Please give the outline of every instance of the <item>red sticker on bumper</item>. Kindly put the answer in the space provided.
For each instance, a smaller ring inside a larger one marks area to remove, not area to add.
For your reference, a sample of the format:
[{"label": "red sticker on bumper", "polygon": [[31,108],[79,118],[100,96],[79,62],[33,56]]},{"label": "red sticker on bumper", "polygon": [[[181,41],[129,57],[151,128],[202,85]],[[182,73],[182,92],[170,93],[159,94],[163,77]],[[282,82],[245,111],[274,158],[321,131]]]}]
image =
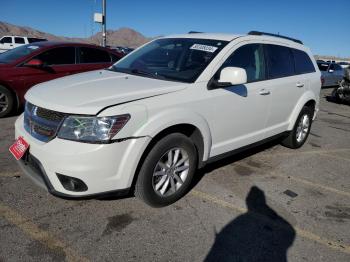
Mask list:
[{"label": "red sticker on bumper", "polygon": [[29,147],[29,144],[22,138],[24,137],[18,137],[18,138],[13,145],[10,146],[9,150],[16,159],[17,160],[21,159]]}]

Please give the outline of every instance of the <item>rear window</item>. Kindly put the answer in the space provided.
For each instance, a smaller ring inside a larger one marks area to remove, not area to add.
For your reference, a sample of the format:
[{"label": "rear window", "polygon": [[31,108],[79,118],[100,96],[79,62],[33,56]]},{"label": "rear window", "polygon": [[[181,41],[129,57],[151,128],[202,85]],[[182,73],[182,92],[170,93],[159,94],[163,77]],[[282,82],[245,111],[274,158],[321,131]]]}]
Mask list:
[{"label": "rear window", "polygon": [[289,76],[294,75],[294,66],[292,54],[290,48],[284,47],[285,46],[273,45],[266,45],[267,52],[268,56],[267,55],[268,67],[268,72],[269,78],[276,78],[285,77]]},{"label": "rear window", "polygon": [[25,44],[25,42],[24,38],[20,37],[15,37],[15,43],[18,44]]},{"label": "rear window", "polygon": [[329,64],[327,63],[318,63],[318,67],[320,71],[328,71]]},{"label": "rear window", "polygon": [[107,63],[111,62],[111,58],[108,52],[98,49],[93,48],[81,47],[80,50],[80,63]]},{"label": "rear window", "polygon": [[313,64],[309,56],[304,52],[300,50],[294,49],[292,49],[293,54],[294,56],[295,68],[296,74],[303,74],[308,73],[315,72],[315,69]]}]

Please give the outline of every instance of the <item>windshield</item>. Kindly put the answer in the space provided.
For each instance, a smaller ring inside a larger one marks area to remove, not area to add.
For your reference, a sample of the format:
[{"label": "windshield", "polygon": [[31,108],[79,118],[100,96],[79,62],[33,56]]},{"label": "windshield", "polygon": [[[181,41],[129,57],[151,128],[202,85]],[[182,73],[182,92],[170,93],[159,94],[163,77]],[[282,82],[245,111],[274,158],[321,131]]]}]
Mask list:
[{"label": "windshield", "polygon": [[0,63],[11,63],[22,57],[26,56],[38,50],[40,47],[36,45],[25,45],[18,47],[5,52],[5,53],[0,54]]},{"label": "windshield", "polygon": [[173,81],[187,82],[190,83],[194,82],[217,54],[221,51],[223,47],[227,45],[227,41],[181,38],[157,39],[132,53],[112,66],[110,70],[120,72]]}]

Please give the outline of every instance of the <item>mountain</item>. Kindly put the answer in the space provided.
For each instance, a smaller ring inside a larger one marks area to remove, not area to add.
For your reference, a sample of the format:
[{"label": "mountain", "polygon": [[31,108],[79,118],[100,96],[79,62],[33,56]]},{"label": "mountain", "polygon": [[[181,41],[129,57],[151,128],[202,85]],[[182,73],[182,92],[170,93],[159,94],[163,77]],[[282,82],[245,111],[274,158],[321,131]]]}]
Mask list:
[{"label": "mountain", "polygon": [[[102,38],[100,32],[88,38],[74,38],[61,36],[57,36],[49,33],[44,32],[28,27],[24,27],[15,25],[0,21],[0,37],[4,35],[10,35],[29,36],[48,39],[48,40],[59,41],[71,41],[88,43],[99,44]],[[140,33],[132,29],[128,28],[121,28],[117,30],[107,30],[107,44],[111,46],[125,46],[134,48],[139,46],[151,40],[152,38],[145,37]]]}]

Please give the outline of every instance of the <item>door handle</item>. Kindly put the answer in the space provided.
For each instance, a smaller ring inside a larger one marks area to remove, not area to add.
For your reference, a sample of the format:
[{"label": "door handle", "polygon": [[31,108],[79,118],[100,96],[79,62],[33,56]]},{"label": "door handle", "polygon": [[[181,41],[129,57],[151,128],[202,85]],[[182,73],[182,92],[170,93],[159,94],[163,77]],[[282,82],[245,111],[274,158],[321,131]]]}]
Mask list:
[{"label": "door handle", "polygon": [[265,89],[261,89],[259,92],[260,95],[269,95],[270,93],[271,92]]},{"label": "door handle", "polygon": [[296,84],[297,87],[300,88],[304,87],[304,84],[299,82],[299,83]]}]

